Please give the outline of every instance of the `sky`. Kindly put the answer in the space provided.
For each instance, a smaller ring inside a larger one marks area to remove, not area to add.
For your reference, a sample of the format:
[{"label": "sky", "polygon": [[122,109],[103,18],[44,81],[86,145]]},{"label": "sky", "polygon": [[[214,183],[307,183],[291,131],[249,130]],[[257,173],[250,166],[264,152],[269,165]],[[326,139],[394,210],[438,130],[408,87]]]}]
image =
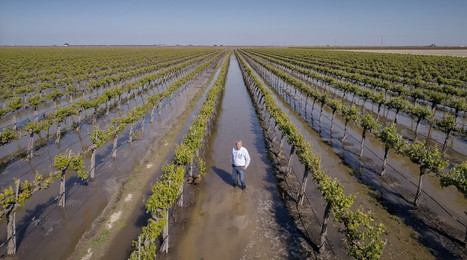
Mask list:
[{"label": "sky", "polygon": [[73,45],[152,45],[156,44],[177,45],[229,45],[324,46],[423,46],[433,44],[440,46],[467,46],[467,0],[318,0],[298,1],[254,0],[218,1],[196,0],[125,0],[71,0],[0,0],[0,45],[61,45],[65,43]]}]

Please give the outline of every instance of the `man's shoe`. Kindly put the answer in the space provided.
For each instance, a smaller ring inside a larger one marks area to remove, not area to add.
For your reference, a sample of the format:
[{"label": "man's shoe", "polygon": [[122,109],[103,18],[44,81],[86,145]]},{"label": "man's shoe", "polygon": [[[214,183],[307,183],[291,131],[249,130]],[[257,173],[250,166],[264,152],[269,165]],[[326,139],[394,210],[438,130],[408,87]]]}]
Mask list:
[{"label": "man's shoe", "polygon": [[246,188],[246,184],[242,186],[242,190],[245,190]]},{"label": "man's shoe", "polygon": [[233,184],[234,189],[237,185],[236,183],[233,183]]}]

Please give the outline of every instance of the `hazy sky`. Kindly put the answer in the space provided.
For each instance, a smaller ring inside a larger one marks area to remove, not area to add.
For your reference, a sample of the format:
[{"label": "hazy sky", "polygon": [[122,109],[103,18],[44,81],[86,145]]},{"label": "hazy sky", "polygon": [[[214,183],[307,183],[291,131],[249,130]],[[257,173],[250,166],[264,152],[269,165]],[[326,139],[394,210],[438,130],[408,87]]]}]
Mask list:
[{"label": "hazy sky", "polygon": [[158,1],[152,0],[101,1],[97,0],[29,0],[0,0],[0,45],[12,44],[25,45],[48,45],[68,43],[73,45],[88,44],[146,44],[243,45],[361,45],[380,46],[382,41],[384,46],[409,45],[427,45],[434,43],[440,46],[449,45],[467,45],[467,0],[323,0],[293,1],[259,0],[215,1],[195,0],[191,1],[173,0]]}]

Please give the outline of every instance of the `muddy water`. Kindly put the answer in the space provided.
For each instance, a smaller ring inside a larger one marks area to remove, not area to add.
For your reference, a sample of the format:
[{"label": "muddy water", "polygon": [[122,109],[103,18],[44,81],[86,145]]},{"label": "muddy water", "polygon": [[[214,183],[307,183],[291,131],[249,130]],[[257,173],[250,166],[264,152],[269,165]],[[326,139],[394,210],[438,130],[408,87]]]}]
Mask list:
[{"label": "muddy water", "polygon": [[[114,241],[106,252],[103,258],[108,259],[126,259],[131,251],[132,240],[136,240],[141,231],[141,227],[147,224],[147,220],[149,217],[146,213],[142,199],[139,198],[137,210],[134,211],[126,221],[125,227],[120,230],[117,236],[119,238]],[[180,143],[184,135],[186,135],[193,119],[198,113],[200,108],[206,99],[206,94],[213,85],[220,71],[220,67],[218,69],[209,85],[191,112],[186,122],[182,131],[177,136],[175,143]],[[152,183],[148,183],[144,189],[144,196],[148,196],[152,193],[151,189]],[[183,106],[182,101],[186,103],[190,95],[185,94],[187,99],[178,100],[174,100],[174,106]],[[173,149],[165,159],[165,161],[169,162],[173,160]],[[160,167],[156,171],[156,176],[160,176],[161,172]],[[197,89],[201,88],[201,85],[195,85],[194,88]],[[204,81],[208,79],[207,78],[202,80]]]},{"label": "muddy water", "polygon": [[[113,89],[120,86],[122,87],[127,84],[138,80],[146,76],[151,74],[155,74],[170,68],[168,67],[166,68],[162,68],[148,73],[144,73],[140,75],[127,78],[124,79],[120,82],[113,82],[97,89],[88,89],[84,92],[82,91],[78,94],[74,93],[72,96],[72,100],[75,102],[82,98],[88,99],[102,94],[105,90],[109,89]],[[57,99],[55,102],[49,100],[41,105],[38,109],[38,116],[39,120],[43,118],[43,114],[48,114],[54,110],[55,110],[54,106],[56,105],[57,109],[63,106],[68,106],[68,102],[67,100],[70,96],[67,95]],[[33,108],[24,108],[17,111],[16,115],[17,125],[19,127],[26,124],[33,119]],[[13,125],[11,112],[0,119],[0,130],[7,126],[11,127]],[[175,64],[169,67],[172,67],[175,66],[187,60],[188,59],[196,57],[200,55],[188,55],[184,57],[173,58],[180,60]],[[55,88],[59,90],[64,93],[66,92],[66,88],[62,86],[62,87]],[[43,95],[47,95],[52,91],[49,89],[44,91]],[[78,85],[83,85],[87,84],[87,81],[82,82],[76,84]],[[30,93],[25,96],[29,97]],[[24,98],[25,102],[26,102],[27,98]]]},{"label": "muddy water", "polygon": [[[320,155],[322,167],[330,177],[337,178],[344,189],[344,194],[352,194],[357,197],[354,205],[354,209],[362,209],[365,211],[371,211],[372,216],[376,217],[378,223],[383,223],[390,232],[386,232],[382,239],[387,240],[382,259],[393,259],[399,257],[408,257],[418,259],[433,259],[428,249],[423,247],[416,239],[411,236],[412,229],[404,225],[385,210],[374,201],[374,193],[369,188],[355,180],[352,175],[352,169],[347,165],[343,164],[341,158],[335,152],[333,147],[329,146],[299,113],[295,111],[280,97],[275,92],[271,92],[274,98],[276,103],[287,115],[300,132],[312,146],[314,151]],[[308,203],[312,208],[313,214],[312,225],[306,227],[307,233],[313,241],[319,241],[320,227],[326,204],[321,194],[317,189],[315,184],[312,180],[308,180],[305,204]],[[337,259],[348,258],[343,241],[343,235],[334,224],[328,227],[328,235],[326,248],[330,256]],[[303,177],[304,167],[293,154],[293,159],[292,168],[296,178],[301,181]],[[284,141],[284,152],[289,155],[291,147]],[[281,136],[280,131],[278,130],[275,136]]]},{"label": "muddy water", "polygon": [[[465,136],[458,134],[451,134],[446,153],[446,158],[455,164],[459,164],[467,159],[467,144],[465,141]],[[434,127],[429,131],[430,126],[426,121],[422,121],[420,127],[417,139],[422,140],[428,139],[428,144],[431,146],[437,146],[440,151],[445,139],[446,135],[436,127]],[[277,67],[289,72],[302,80],[313,88],[318,88],[322,90],[329,88],[330,92],[335,94],[333,98],[341,100],[344,92],[324,83],[308,77],[298,72],[290,72],[290,70],[280,65],[274,65]],[[416,119],[404,113],[400,112],[397,121],[399,132],[409,139],[413,139],[415,135],[416,123]],[[371,111],[376,117],[378,104],[374,104],[369,100],[366,102],[358,96],[354,97],[353,93],[347,93],[344,101],[348,104],[352,104],[352,100],[359,107],[365,106],[366,112]],[[384,104],[380,112],[379,122],[388,127],[394,120],[396,112],[387,108]],[[441,110],[445,107],[438,106],[435,116],[438,121],[442,120],[446,112]],[[458,117],[458,128],[462,129],[464,117],[463,113],[460,113]],[[430,102],[423,102],[430,107]],[[420,105],[422,101],[416,101]],[[259,58],[264,61],[264,59],[260,57]]]},{"label": "muddy water", "polygon": [[[186,74],[200,64],[200,60],[182,69],[177,73],[172,73],[161,78],[156,79],[156,81],[151,83],[151,90],[145,89],[141,87],[136,90],[132,90],[131,93],[124,93],[121,97],[122,101],[122,105],[119,111],[121,113],[126,113],[131,105],[142,104],[141,96],[147,96],[150,91],[154,92],[156,90],[159,92],[166,89],[168,85],[169,85],[182,76]],[[10,164],[12,159],[14,160],[20,152],[25,152],[29,139],[29,134],[23,135],[23,136],[14,142],[2,146],[0,150],[0,162],[6,165]],[[46,136],[50,134],[50,138],[54,138],[57,130],[57,125],[53,124],[48,131],[42,131],[40,138],[36,134],[34,139],[36,143],[35,148],[46,145],[52,140],[46,140]],[[78,121],[78,116],[70,116],[62,125],[62,129],[70,128],[73,123]],[[85,122],[94,116],[94,109],[89,109],[82,112],[82,122]],[[46,107],[39,110],[39,119],[43,113],[48,113],[52,111],[52,101],[43,104]],[[26,109],[19,111],[29,118],[24,119],[22,123],[20,122],[18,126],[24,125],[31,119],[32,113]],[[85,95],[88,98],[97,98],[97,96],[103,93],[105,89],[101,88]],[[102,117],[102,110],[105,110],[106,103],[99,107],[98,118]],[[68,102],[63,97],[58,106],[64,105],[68,105]],[[117,98],[114,98],[110,105],[115,107],[117,102]],[[132,94],[138,91],[137,95],[139,100],[135,101]],[[111,84],[108,89],[118,85],[123,85],[126,83],[120,83],[116,84]],[[98,124],[107,124],[107,121],[99,120]],[[110,114],[111,115],[105,119],[113,118],[116,114]],[[0,121],[9,121],[2,118]],[[205,61],[210,57],[203,59]],[[132,79],[129,81],[133,81],[136,79]],[[124,105],[128,103],[128,107]],[[0,172],[4,170],[1,168]]]},{"label": "muddy water", "polygon": [[[57,154],[71,148],[74,151],[84,150],[90,145],[88,133],[92,132],[91,119],[94,114],[93,108],[82,112],[84,118],[81,124],[81,132],[66,131],[59,144],[55,145],[54,143],[57,127],[55,123],[48,131],[42,131],[41,135],[35,135],[36,140],[40,137],[44,145],[36,145],[35,149],[35,153],[39,155],[28,161],[27,164],[17,160],[16,153],[22,146],[23,150],[28,145],[29,136],[24,136],[18,140],[1,147],[0,152],[0,156],[2,163],[9,160],[5,158],[15,158],[7,163],[0,169],[0,186],[4,187],[9,185],[13,185],[14,178],[23,178],[29,171],[38,170],[42,173],[52,171],[51,167],[43,168],[52,165],[50,160]],[[126,114],[130,109],[143,104],[143,99],[146,99],[149,95],[166,90],[169,85],[182,76],[187,74],[190,69],[193,69],[196,63],[183,69],[178,76],[171,75],[166,77],[163,83],[157,85],[148,90],[139,91],[136,100],[132,95],[124,94],[124,99],[120,107],[112,107],[108,116],[104,116],[103,111],[99,110],[96,125],[103,129],[107,128],[112,119],[120,115]],[[70,116],[62,126],[62,129],[72,129],[72,123],[78,121]],[[44,154],[45,149],[49,158],[45,159],[40,156]],[[46,140],[47,132],[50,133],[50,139]],[[164,100],[163,105],[167,105],[168,100]],[[120,137],[124,136],[126,134],[121,134]],[[116,101],[114,100],[114,106]]]},{"label": "muddy water", "polygon": [[[119,140],[118,155],[117,160],[110,159],[112,146],[111,142],[98,149],[97,155],[96,180],[90,183],[83,182],[74,177],[68,176],[66,183],[67,195],[67,204],[64,209],[57,207],[56,197],[58,193],[59,184],[57,180],[49,189],[37,193],[27,201],[26,205],[18,210],[17,217],[18,247],[17,256],[22,259],[62,259],[72,252],[78,240],[96,218],[107,206],[111,197],[116,195],[121,184],[132,172],[134,167],[139,164],[144,155],[151,150],[151,144],[170,131],[173,119],[179,116],[185,109],[187,103],[200,88],[195,84],[186,89],[170,103],[163,106],[161,116],[156,119],[152,125],[148,123],[149,119],[146,119],[146,131],[139,134],[133,143],[126,143],[128,132],[123,133]],[[48,156],[50,149],[46,150],[37,158],[46,161],[54,157]],[[5,219],[0,230],[1,241],[5,241]],[[1,249],[2,255],[6,250],[5,244]],[[49,147],[60,150],[59,146],[53,146]],[[141,126],[141,121],[137,123],[137,128]],[[44,168],[39,172],[46,172]],[[82,132],[87,133],[84,128]],[[65,143],[70,142],[69,138]]]},{"label": "muddy water", "polygon": [[[60,144],[54,144],[56,128],[56,125],[52,126],[50,130],[51,138],[45,141],[45,148],[40,146],[35,151],[35,157],[30,160],[20,160],[16,159],[7,164],[4,168],[0,170],[0,187],[7,187],[14,184],[14,178],[33,180],[34,176],[30,173],[37,170],[41,173],[47,173],[53,170],[52,166],[54,156],[60,153],[64,153],[68,149],[75,151],[81,151],[93,144],[90,141],[88,133],[94,131],[90,122],[83,121],[80,132],[75,132],[68,130],[61,140]],[[131,109],[142,104],[142,98],[145,98],[150,94],[146,92],[142,96],[138,96],[136,100],[133,98],[121,105],[120,109],[115,108],[110,111],[109,116],[105,116],[101,115],[97,117],[98,120],[96,125],[103,129],[107,128],[112,119],[121,114],[126,114]],[[17,147],[19,142],[24,148],[27,144],[29,136],[24,136],[21,140],[9,144],[1,149],[0,153],[13,153],[15,149],[10,149],[10,146]],[[119,135],[119,146],[127,140],[127,131]],[[63,125],[62,128],[71,127],[72,123],[72,119],[68,117],[67,125]],[[160,91],[168,84],[168,82],[158,87],[156,91]],[[135,131],[142,125],[135,124]],[[168,105],[166,100],[162,105]],[[148,114],[147,116],[146,125],[149,120]],[[43,133],[44,138],[47,133]],[[94,113],[91,111],[90,116]],[[90,111],[83,111],[85,113]]]},{"label": "muddy water", "polygon": [[[412,229],[408,228],[395,220],[395,218],[375,203],[373,197],[374,193],[362,184],[353,179],[352,168],[344,164],[338,154],[335,153],[334,149],[322,140],[319,133],[313,130],[303,118],[280,98],[276,95],[273,95],[277,103],[282,110],[288,114],[291,120],[300,132],[312,146],[314,150],[320,155],[322,167],[330,177],[337,178],[344,189],[344,194],[352,194],[356,196],[356,200],[354,204],[355,209],[359,208],[365,211],[371,211],[372,216],[376,217],[378,223],[383,223],[388,231],[383,238],[388,240],[382,259],[390,259],[397,257],[410,256],[410,258],[431,259],[432,257],[427,249],[422,247],[420,243],[411,236]],[[321,224],[326,204],[321,194],[317,189],[315,183],[309,179],[306,192],[307,201],[312,207],[316,217],[315,222]],[[327,247],[331,254],[337,258],[347,255],[342,241],[342,235],[334,224],[328,227],[328,243]],[[292,167],[294,172],[301,181],[303,177],[304,167],[298,160],[296,156],[294,156]],[[319,224],[317,224],[315,228],[311,227],[309,231],[314,241],[319,241]],[[284,144],[284,150],[288,155],[291,149],[288,144]],[[419,250],[412,250],[417,247]]]},{"label": "muddy water", "polygon": [[[296,229],[285,208],[276,190],[276,182],[267,159],[262,132],[244,84],[236,59],[232,57],[228,74],[224,99],[214,139],[210,146],[211,150],[207,150],[208,174],[194,195],[191,206],[183,216],[184,227],[176,238],[171,240],[169,253],[162,257],[168,259],[228,259],[253,258],[272,259],[301,258],[303,254],[296,235]],[[243,191],[232,187],[231,168],[229,160],[230,153],[236,139],[242,139],[244,145],[249,151],[252,161],[246,173],[247,189]]]}]

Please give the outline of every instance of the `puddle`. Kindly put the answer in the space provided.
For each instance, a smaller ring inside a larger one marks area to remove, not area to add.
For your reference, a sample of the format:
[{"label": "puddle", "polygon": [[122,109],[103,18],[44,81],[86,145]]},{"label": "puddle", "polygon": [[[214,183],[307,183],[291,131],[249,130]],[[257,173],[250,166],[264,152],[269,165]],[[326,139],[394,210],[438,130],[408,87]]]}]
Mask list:
[{"label": "puddle", "polygon": [[[227,257],[233,259],[246,259],[255,258],[272,259],[295,258],[304,254],[299,244],[296,228],[278,194],[276,186],[277,184],[267,159],[262,132],[242,78],[236,59],[232,57],[228,74],[225,93],[216,129],[206,150],[209,171],[199,187],[189,187],[193,190],[189,205],[182,214],[183,219],[178,221],[181,227],[171,233],[169,253],[157,256],[162,259],[223,259]],[[229,159],[230,153],[236,139],[242,139],[244,147],[249,151],[252,161],[246,173],[247,190],[243,191],[232,187],[231,170]]]}]

